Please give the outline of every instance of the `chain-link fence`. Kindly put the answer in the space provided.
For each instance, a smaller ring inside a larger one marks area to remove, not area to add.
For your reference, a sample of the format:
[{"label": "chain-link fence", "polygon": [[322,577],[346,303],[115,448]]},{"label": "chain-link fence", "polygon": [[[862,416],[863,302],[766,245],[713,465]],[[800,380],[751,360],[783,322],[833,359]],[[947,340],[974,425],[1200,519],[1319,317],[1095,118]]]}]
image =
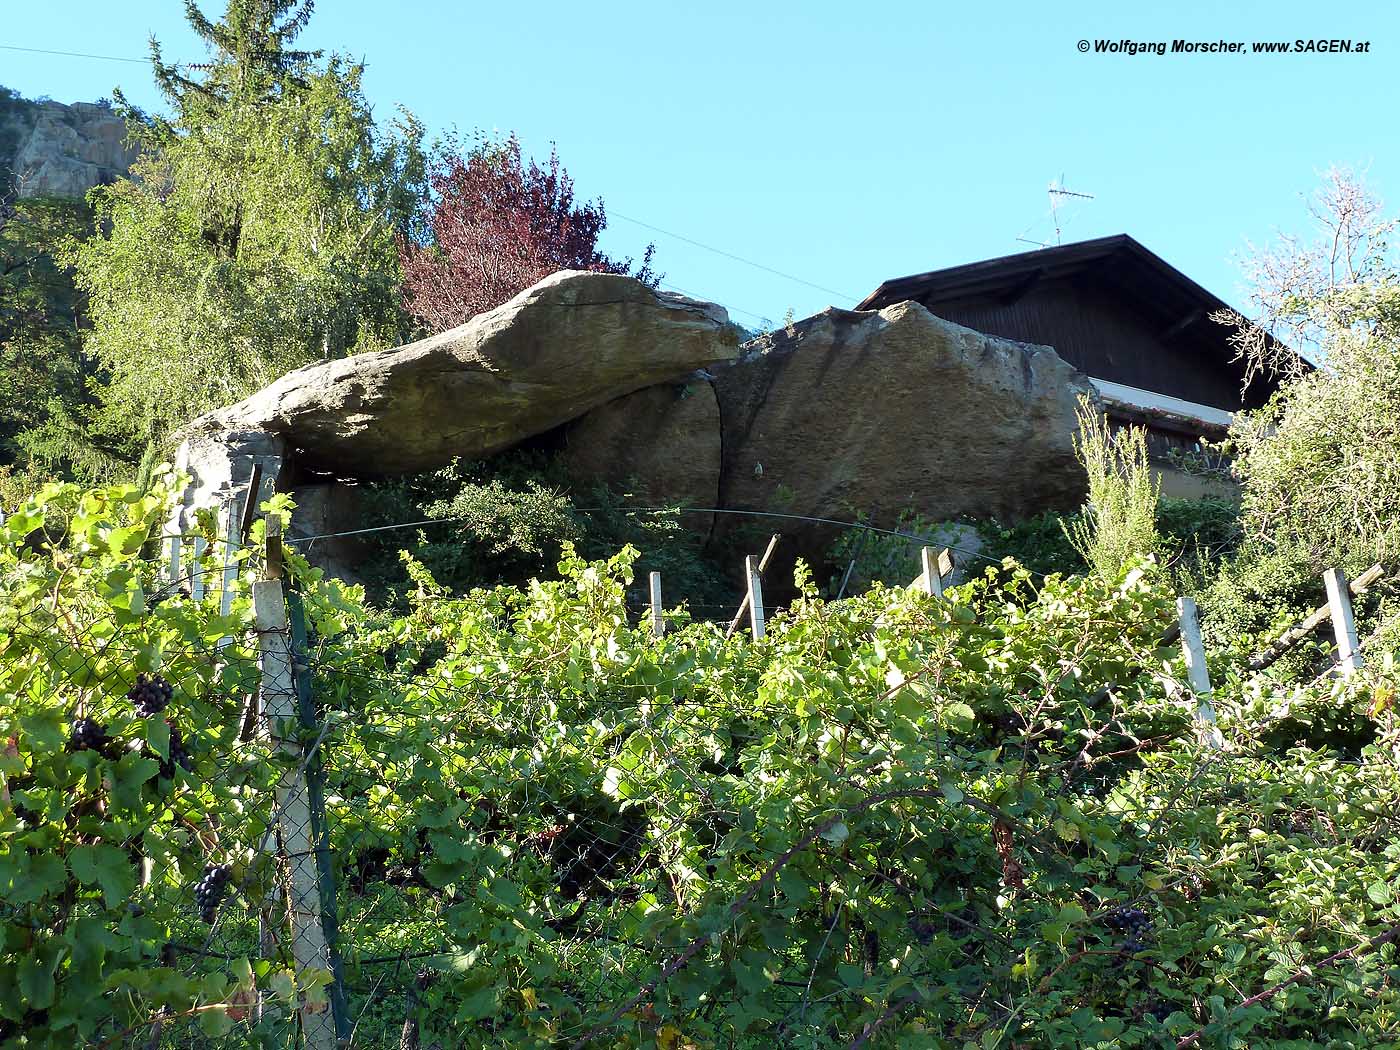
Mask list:
[{"label": "chain-link fence", "polygon": [[[276,745],[259,726],[256,700],[262,675],[255,638],[200,632],[209,619],[198,614],[166,621],[171,630],[150,631],[152,611],[189,606],[191,589],[224,578],[225,566],[206,556],[181,580],[146,592],[138,579],[112,574],[110,603],[65,600],[56,589],[34,594],[31,606],[14,608],[3,633],[3,659],[34,692],[32,703],[17,698],[4,747],[3,807],[19,824],[9,827],[8,888],[1,907],[9,921],[35,921],[36,930],[85,931],[66,958],[56,938],[35,944],[40,957],[53,950],[48,976],[21,989],[38,1006],[26,1015],[47,1020],[55,970],[82,973],[84,950],[102,953],[104,925],[150,947],[149,957],[132,961],[192,982],[227,972],[231,961],[268,958],[285,916],[277,838]],[[158,1015],[106,1038],[113,1046],[216,1045],[189,1017]],[[299,1039],[294,1017],[250,997],[235,997],[229,1013],[264,1045],[290,1045]],[[41,862],[38,843],[56,855],[66,850],[68,870]],[[66,711],[41,702],[49,695],[78,696]],[[209,818],[214,802],[232,826]],[[241,564],[255,573],[257,560],[245,552]]]}]

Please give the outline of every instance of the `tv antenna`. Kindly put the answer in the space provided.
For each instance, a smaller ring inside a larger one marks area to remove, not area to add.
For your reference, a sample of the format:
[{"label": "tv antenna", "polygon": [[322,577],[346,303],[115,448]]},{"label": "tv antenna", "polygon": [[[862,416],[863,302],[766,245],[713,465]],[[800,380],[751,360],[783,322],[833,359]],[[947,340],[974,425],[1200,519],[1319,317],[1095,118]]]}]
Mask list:
[{"label": "tv antenna", "polygon": [[[1068,190],[1064,185],[1063,173],[1058,181],[1052,180],[1047,191],[1049,198],[1049,213],[1054,232],[1054,245],[1059,246],[1062,241],[1062,224],[1060,218],[1060,211],[1070,199],[1091,200],[1095,197],[1091,194]],[[1035,225],[1034,224],[1017,237],[1017,241],[1034,245],[1041,248],[1051,247],[1050,243],[1036,240],[1025,237]]]}]

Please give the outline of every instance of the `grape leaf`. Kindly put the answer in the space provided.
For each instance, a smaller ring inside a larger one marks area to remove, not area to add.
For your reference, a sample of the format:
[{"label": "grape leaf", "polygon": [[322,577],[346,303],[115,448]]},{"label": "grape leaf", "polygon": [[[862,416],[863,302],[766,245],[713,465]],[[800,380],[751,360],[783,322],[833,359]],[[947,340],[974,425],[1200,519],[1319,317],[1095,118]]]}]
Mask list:
[{"label": "grape leaf", "polygon": [[69,866],[76,878],[84,885],[101,885],[105,902],[109,908],[115,907],[127,898],[135,887],[135,876],[131,859],[125,851],[109,845],[76,845],[69,854]]}]

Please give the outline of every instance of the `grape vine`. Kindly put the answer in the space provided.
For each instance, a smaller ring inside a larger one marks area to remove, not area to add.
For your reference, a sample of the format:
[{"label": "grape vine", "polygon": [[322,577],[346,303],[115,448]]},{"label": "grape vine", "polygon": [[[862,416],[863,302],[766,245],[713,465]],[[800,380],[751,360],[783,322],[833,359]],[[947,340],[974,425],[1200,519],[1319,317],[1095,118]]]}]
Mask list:
[{"label": "grape vine", "polygon": [[[626,605],[632,553],[598,564],[566,556],[556,578],[455,599],[413,566],[418,591],[399,612],[368,609],[359,593],[315,578],[291,551],[287,574],[306,602],[315,698],[324,716],[314,738],[338,902],[346,984],[366,1045],[393,1045],[401,1036],[465,1048],[593,1045],[751,1050],[774,1045],[962,1050],[967,1046],[1156,1048],[1201,1032],[1263,1048],[1358,1047],[1400,1015],[1400,993],[1386,978],[1394,945],[1375,936],[1397,907],[1393,756],[1386,746],[1343,760],[1325,752],[1269,749],[1253,699],[1224,680],[1214,696],[1229,750],[1203,755],[1171,682],[1176,654],[1157,647],[1174,605],[1149,571],[1129,582],[1028,578],[1011,566],[940,601],[901,589],[873,591],[833,605],[802,596],[756,644],[674,614],[667,636],[656,640]],[[315,983],[296,980],[286,928],[260,930],[285,884],[288,858],[276,856],[276,798],[290,761],[261,736],[242,732],[258,677],[243,574],[226,617],[178,592],[152,607],[161,567],[140,553],[165,520],[161,495],[64,491],[0,524],[0,1047],[128,1044],[192,1044],[197,1023],[215,1045],[262,1046],[281,1038]],[[1375,945],[1380,966],[1324,969],[1232,1014],[1230,994],[1279,984],[1272,948],[1298,959],[1329,958],[1358,944]],[[1380,707],[1360,685],[1329,684],[1293,696],[1294,710]],[[1320,864],[1335,874],[1330,898],[1316,892]],[[384,974],[402,983],[363,1009]]]}]

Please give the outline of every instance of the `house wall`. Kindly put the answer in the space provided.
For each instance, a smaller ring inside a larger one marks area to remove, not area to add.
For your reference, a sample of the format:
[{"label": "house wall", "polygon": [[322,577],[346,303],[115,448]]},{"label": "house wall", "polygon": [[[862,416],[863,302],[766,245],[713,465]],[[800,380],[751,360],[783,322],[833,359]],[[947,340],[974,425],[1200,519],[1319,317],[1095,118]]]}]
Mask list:
[{"label": "house wall", "polygon": [[1229,479],[1214,477],[1205,477],[1187,473],[1170,462],[1149,456],[1149,467],[1159,483],[1161,496],[1180,499],[1223,498],[1238,500],[1242,494],[1239,485]]}]

